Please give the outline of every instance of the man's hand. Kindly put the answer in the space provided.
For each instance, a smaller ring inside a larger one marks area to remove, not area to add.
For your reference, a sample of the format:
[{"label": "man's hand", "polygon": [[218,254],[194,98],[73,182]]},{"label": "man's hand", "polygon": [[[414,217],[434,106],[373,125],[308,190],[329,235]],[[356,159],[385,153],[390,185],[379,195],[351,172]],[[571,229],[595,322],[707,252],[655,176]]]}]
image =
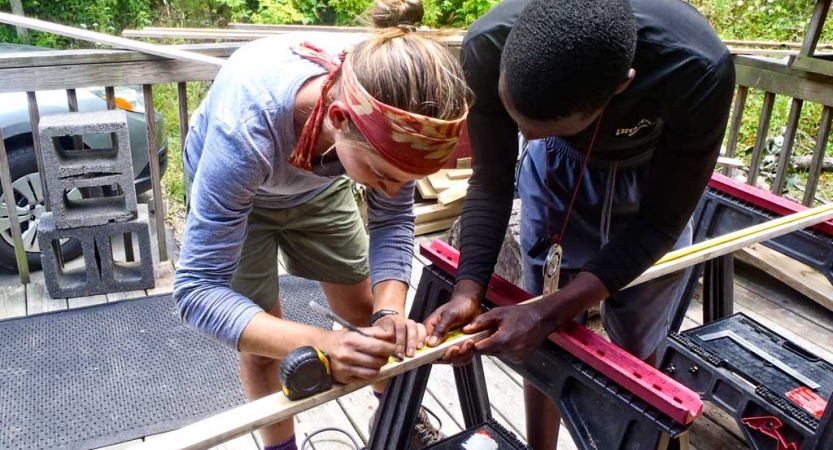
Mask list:
[{"label": "man's hand", "polygon": [[500,357],[516,363],[522,363],[535,348],[539,347],[556,328],[553,324],[545,319],[539,305],[530,304],[495,308],[479,316],[462,330],[468,334],[475,333],[485,330],[496,330],[493,334],[487,338],[471,345],[465,345],[462,351],[455,356],[455,363],[466,362],[474,356],[474,352]]},{"label": "man's hand", "polygon": [[339,383],[346,384],[375,378],[378,374],[380,368],[388,362],[390,356],[396,352],[396,345],[392,343],[394,339],[393,335],[379,327],[374,327],[362,330],[371,336],[370,337],[346,330],[332,331],[326,332],[319,348],[328,355],[333,379]]},{"label": "man's hand", "polygon": [[414,357],[416,352],[424,347],[427,335],[425,326],[407,318],[399,314],[390,314],[380,318],[374,323],[374,327],[378,327],[385,333],[393,336],[393,342],[396,346],[396,353],[403,354],[408,357]]},{"label": "man's hand", "polygon": [[[426,319],[424,323],[428,337],[428,346],[433,347],[443,342],[449,332],[455,329],[468,324],[481,312],[480,303],[486,289],[471,280],[461,280],[456,286],[450,301],[436,310]],[[444,357],[444,362],[454,362],[453,356],[463,349],[459,346],[454,346],[447,350]],[[471,342],[466,340],[464,346]]]}]

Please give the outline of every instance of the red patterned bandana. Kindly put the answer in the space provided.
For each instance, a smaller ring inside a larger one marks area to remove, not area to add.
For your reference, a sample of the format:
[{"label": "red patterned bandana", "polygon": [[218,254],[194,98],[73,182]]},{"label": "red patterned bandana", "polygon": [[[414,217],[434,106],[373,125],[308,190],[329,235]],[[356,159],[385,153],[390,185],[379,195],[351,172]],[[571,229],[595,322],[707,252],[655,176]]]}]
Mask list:
[{"label": "red patterned bandana", "polygon": [[360,85],[349,62],[345,62],[346,52],[337,58],[307,42],[291,48],[295,53],[327,68],[329,74],[323,84],[321,94],[290,158],[292,165],[311,171],[311,160],[321,132],[326,111],[324,101],[341,73],[341,91],[351,119],[374,150],[386,161],[398,169],[414,175],[427,175],[438,171],[452,155],[455,148],[467,114],[455,120],[447,121],[405,111],[379,102]]}]

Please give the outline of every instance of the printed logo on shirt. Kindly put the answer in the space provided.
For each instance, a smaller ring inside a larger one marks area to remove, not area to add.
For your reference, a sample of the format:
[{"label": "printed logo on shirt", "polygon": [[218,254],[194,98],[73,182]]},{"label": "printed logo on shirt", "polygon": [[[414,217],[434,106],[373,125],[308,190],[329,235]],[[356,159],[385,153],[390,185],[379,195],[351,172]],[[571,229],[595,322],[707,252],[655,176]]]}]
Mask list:
[{"label": "printed logo on shirt", "polygon": [[633,127],[625,128],[620,128],[616,130],[615,135],[616,137],[625,136],[629,137],[633,137],[640,133],[643,130],[652,128],[657,122],[647,119],[643,118]]}]

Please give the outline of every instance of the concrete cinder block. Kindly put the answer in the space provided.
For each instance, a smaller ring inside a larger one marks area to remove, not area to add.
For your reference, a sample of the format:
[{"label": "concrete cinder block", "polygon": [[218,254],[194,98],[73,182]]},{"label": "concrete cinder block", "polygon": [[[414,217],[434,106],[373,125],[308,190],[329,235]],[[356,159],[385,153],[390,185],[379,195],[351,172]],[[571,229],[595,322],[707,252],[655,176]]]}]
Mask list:
[{"label": "concrete cinder block", "polygon": [[[129,178],[121,175],[109,175],[93,177],[76,177],[50,180],[47,184],[50,200],[50,204],[55,220],[57,229],[63,229],[101,225],[114,222],[123,222],[131,220],[137,217],[137,202],[132,174]],[[101,196],[89,198],[83,198],[77,190],[85,188],[96,189]],[[108,186],[109,194],[102,192],[101,186]]]},{"label": "concrete cinder block", "polygon": [[[141,204],[138,210],[138,218],[127,222],[115,223],[96,227],[95,240],[98,253],[101,272],[100,277],[102,288],[107,292],[117,292],[141,289],[147,289],[155,287],[155,273],[151,250],[149,215],[147,205]],[[134,253],[139,255],[138,261],[128,262],[116,261],[113,256],[112,238],[121,239],[126,232],[138,237],[138,252],[134,248]]]},{"label": "concrete cinder block", "polygon": [[[92,226],[131,220],[136,217],[136,197],[126,115],[124,111],[114,110],[83,113],[70,113],[45,116],[40,120],[39,129],[43,158],[43,168],[50,199],[50,208],[54,213],[55,224],[58,230],[82,226]],[[93,188],[104,193],[100,186],[117,185],[122,195],[114,193],[102,197],[78,201],[71,200],[78,188]],[[64,144],[72,141],[72,136],[84,136],[98,142],[94,146],[106,148],[86,149],[64,148]]]},{"label": "concrete cinder block", "polygon": [[[48,292],[54,298],[63,298],[93,295],[101,293],[102,286],[100,276],[100,271],[96,256],[95,235],[85,228],[62,230],[56,228],[53,213],[44,213],[39,220],[38,237],[44,275]],[[81,243],[83,251],[84,267],[73,269],[65,269],[60,262],[52,243],[66,238],[78,239]]]}]

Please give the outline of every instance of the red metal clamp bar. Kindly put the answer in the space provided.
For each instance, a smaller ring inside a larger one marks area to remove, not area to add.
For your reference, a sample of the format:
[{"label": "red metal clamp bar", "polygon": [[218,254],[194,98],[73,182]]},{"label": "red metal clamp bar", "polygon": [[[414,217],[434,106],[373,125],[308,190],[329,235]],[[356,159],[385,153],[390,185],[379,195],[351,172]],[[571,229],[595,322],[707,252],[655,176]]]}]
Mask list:
[{"label": "red metal clamp bar", "polygon": [[777,450],[799,450],[798,444],[794,442],[788,442],[786,438],[781,431],[783,424],[780,419],[774,416],[763,416],[761,417],[751,417],[742,419],[742,423],[747,426],[775,439],[777,442]]},{"label": "red metal clamp bar", "polygon": [[[561,330],[550,335],[550,340],[625,388],[679,423],[687,426],[702,414],[703,404],[699,396],[689,389],[658,370],[626,352],[578,323],[572,322]],[[428,244],[421,244],[420,254],[451,276],[456,276],[459,258],[459,252],[444,242],[436,240]],[[499,306],[513,305],[529,299],[534,296],[496,275],[492,275],[486,296],[489,300]]]},{"label": "red metal clamp bar", "polygon": [[[737,198],[748,202],[772,212],[783,216],[806,210],[808,208],[798,203],[786,199],[746,184],[741,183],[721,174],[713,173],[708,186]],[[828,235],[833,235],[833,221],[828,221],[817,224],[813,228],[823,232]]]}]

